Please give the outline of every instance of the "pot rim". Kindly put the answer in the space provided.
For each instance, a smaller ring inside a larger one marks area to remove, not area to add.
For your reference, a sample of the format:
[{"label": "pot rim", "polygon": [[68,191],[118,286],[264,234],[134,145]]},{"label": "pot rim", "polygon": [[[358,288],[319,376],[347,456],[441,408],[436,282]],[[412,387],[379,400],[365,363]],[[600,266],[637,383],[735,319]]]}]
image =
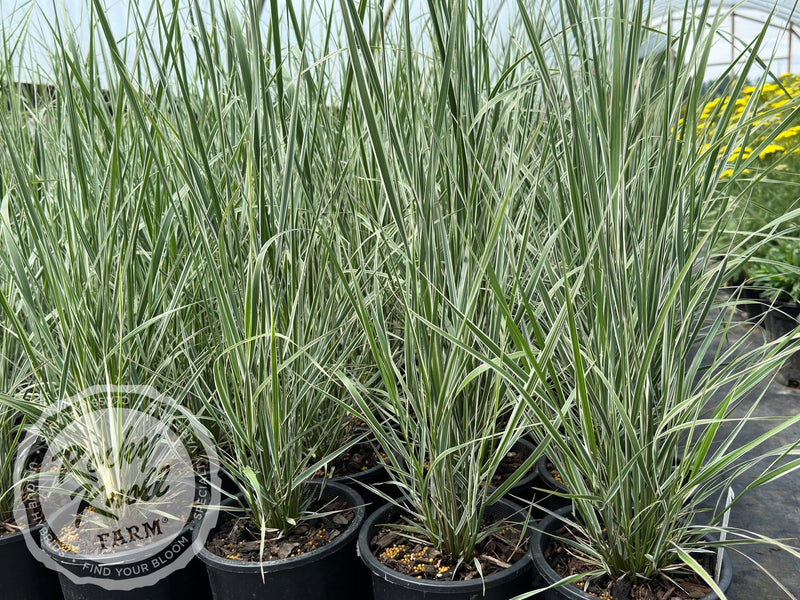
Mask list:
[{"label": "pot rim", "polygon": [[34,535],[42,529],[45,525],[43,522],[32,527],[12,533],[0,537],[0,546],[1,546],[17,542],[20,538],[24,538],[24,534],[28,532]]},{"label": "pot rim", "polygon": [[796,302],[777,300],[772,301],[760,295],[758,297],[760,302],[764,305],[767,310],[776,310],[780,312],[789,311],[785,314],[794,313],[800,313],[800,303]]},{"label": "pot rim", "polygon": [[[231,572],[239,573],[262,572],[267,573],[287,570],[312,563],[327,557],[356,537],[365,517],[366,512],[363,500],[359,494],[354,490],[341,483],[330,480],[309,480],[307,484],[316,487],[320,487],[324,490],[332,489],[340,496],[351,502],[356,511],[354,518],[344,531],[332,541],[325,545],[310,552],[298,556],[259,562],[235,560],[221,557],[208,550],[204,544],[197,554],[198,558],[210,568]],[[231,505],[242,497],[240,493],[234,498],[226,499],[222,504],[222,509]]]},{"label": "pot rim", "polygon": [[555,480],[555,479],[547,468],[547,463],[548,461],[552,462],[547,455],[543,455],[537,463],[537,471],[540,476],[551,488],[551,489],[560,493],[568,494],[569,492],[567,487]]},{"label": "pot rim", "polygon": [[[52,542],[53,537],[46,525],[41,528],[39,538],[41,551],[54,566],[45,562],[46,567],[56,570],[63,585],[93,585],[105,588],[109,594],[146,589],[159,584],[166,578],[185,568],[198,552],[199,541],[197,530],[202,519],[195,519],[184,526],[177,535],[169,540],[143,548],[127,550],[109,555],[94,556],[65,552],[55,548]],[[154,557],[171,550],[183,538],[179,551],[173,551],[175,559],[169,563],[170,569],[157,568],[152,574],[159,574],[152,581],[145,583],[137,583],[146,571],[136,572],[135,565],[151,565]],[[114,577],[99,577],[93,572],[86,574],[82,572],[88,563],[103,568],[118,568],[131,567],[131,573],[118,572]],[[69,584],[63,583],[63,577],[68,580]]]},{"label": "pot rim", "polygon": [[[483,577],[466,581],[435,581],[417,578],[403,574],[384,565],[375,555],[370,548],[371,531],[376,527],[383,524],[381,520],[386,518],[391,511],[403,510],[400,505],[392,503],[387,503],[374,512],[365,522],[361,529],[358,539],[358,554],[374,576],[378,576],[391,583],[409,589],[434,591],[438,593],[462,593],[473,590],[490,589],[503,584],[528,570],[533,569],[533,562],[529,552],[510,567],[500,572]],[[515,503],[505,499],[501,499],[486,509],[503,506],[511,515],[524,513],[525,509]]]},{"label": "pot rim", "polygon": [[[347,485],[353,482],[368,486],[373,477],[385,469],[385,464],[377,451],[377,444],[368,427],[357,427],[356,431],[365,431],[368,435],[359,442],[360,444],[365,442],[369,445],[374,445],[373,449],[379,457],[379,462],[366,470],[352,474],[326,478],[319,478],[320,481],[324,479],[329,482],[333,482],[345,485]],[[349,447],[348,450],[355,446],[355,444]]]},{"label": "pot rim", "polygon": [[[529,472],[516,483],[509,491],[510,494],[517,494],[531,487],[539,475],[538,468],[538,460],[537,463],[532,466]],[[529,455],[536,451],[536,444],[522,437],[516,441],[512,447],[512,449],[520,444],[531,451]]]}]

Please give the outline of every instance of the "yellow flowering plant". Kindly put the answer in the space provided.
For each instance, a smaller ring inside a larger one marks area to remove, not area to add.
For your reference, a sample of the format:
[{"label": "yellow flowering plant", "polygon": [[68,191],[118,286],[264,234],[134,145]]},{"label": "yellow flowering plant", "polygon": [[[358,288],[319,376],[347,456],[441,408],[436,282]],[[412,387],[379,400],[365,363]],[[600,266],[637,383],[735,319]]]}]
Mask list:
[{"label": "yellow flowering plant", "polygon": [[[723,95],[713,98],[704,105],[697,125],[697,133],[712,138],[724,114],[728,131],[743,126],[751,128],[750,147],[743,149],[739,145],[731,151],[727,161],[733,164],[739,157],[748,158],[753,148],[764,141],[776,125],[784,126],[783,131],[776,136],[771,144],[757,155],[759,160],[774,159],[776,155],[800,153],[800,122],[794,125],[788,119],[791,105],[790,100],[800,95],[800,75],[785,74],[775,78],[773,82],[757,86],[745,86],[736,97]],[[733,114],[729,117],[725,114],[733,103]]]},{"label": "yellow flowering plant", "polygon": [[[700,153],[717,152],[723,157],[718,166],[721,185],[729,186],[732,203],[724,208],[728,214],[726,226],[728,233],[720,238],[721,244],[734,246],[741,245],[740,249],[753,257],[736,279],[747,280],[765,268],[774,270],[775,265],[764,267],[755,264],[765,259],[775,244],[762,242],[769,233],[790,234],[797,226],[790,220],[780,218],[800,206],[800,120],[791,114],[800,93],[800,75],[786,73],[775,77],[766,76],[760,85],[743,87],[738,94],[719,95],[703,104],[697,127],[697,136],[706,140]],[[718,142],[717,130],[722,122],[731,148]],[[732,131],[743,132],[733,141],[728,137]]]}]

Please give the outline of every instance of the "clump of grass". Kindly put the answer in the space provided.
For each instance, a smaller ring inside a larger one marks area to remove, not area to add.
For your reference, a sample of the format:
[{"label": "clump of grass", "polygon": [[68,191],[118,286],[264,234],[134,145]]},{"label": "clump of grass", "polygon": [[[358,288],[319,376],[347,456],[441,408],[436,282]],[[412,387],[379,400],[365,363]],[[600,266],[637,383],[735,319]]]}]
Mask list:
[{"label": "clump of grass", "polygon": [[[542,347],[518,341],[522,364],[496,354],[486,362],[497,364],[522,395],[535,416],[534,428],[570,492],[575,512],[569,523],[579,535],[573,545],[593,566],[585,575],[638,582],[681,568],[694,571],[722,597],[715,581],[691,557],[698,548],[751,542],[752,538],[724,527],[720,508],[708,515],[704,525],[694,523],[702,502],[726,490],[734,478],[761,460],[769,464],[750,487],[760,486],[799,467],[796,447],[764,448],[770,436],[798,422],[798,417],[776,417],[769,432],[749,442],[737,440],[763,392],[759,386],[800,344],[797,333],[767,345],[747,346],[754,333],[731,339],[734,324],[730,302],[716,292],[756,246],[779,240],[784,234],[778,226],[798,218],[797,209],[779,217],[770,230],[724,239],[728,211],[742,196],[736,181],[776,139],[800,110],[794,98],[783,107],[785,117],[765,128],[757,141],[751,133],[755,104],[747,104],[737,120],[733,103],[715,113],[715,130],[711,134],[699,126],[709,99],[702,84],[708,51],[726,14],[708,2],[688,3],[676,28],[654,33],[650,26],[655,4],[611,1],[585,5],[559,4],[555,24],[537,31],[533,17],[523,19],[549,110],[543,114],[547,135],[543,143],[553,157],[550,174],[537,192],[557,223],[559,285],[535,288],[559,309],[540,313],[543,329],[559,333],[555,342],[571,354],[564,380],[542,376],[550,359]],[[730,93],[738,98],[767,28],[735,62],[741,76]],[[663,40],[664,53],[640,54],[652,35]],[[728,542],[708,544],[702,536],[726,531]],[[732,159],[733,148],[750,146],[753,152]],[[730,161],[734,165],[731,179],[722,176]]]},{"label": "clump of grass", "polygon": [[70,39],[57,39],[58,52],[53,56],[56,93],[47,106],[37,110],[21,95],[11,95],[11,109],[0,113],[1,148],[9,174],[6,184],[4,250],[7,257],[9,280],[19,298],[18,314],[7,314],[16,336],[27,341],[26,348],[37,382],[37,396],[48,402],[101,383],[116,385],[153,384],[183,400],[195,382],[186,377],[186,361],[180,351],[197,332],[187,331],[180,318],[189,311],[194,273],[193,258],[186,241],[176,182],[162,162],[159,148],[148,142],[118,81],[110,80],[111,90],[101,88],[96,57],[83,60]]},{"label": "clump of grass", "polygon": [[[348,146],[354,131],[347,112],[336,110],[330,96],[336,84],[326,58],[331,49],[313,47],[306,27],[310,12],[302,12],[293,34],[299,52],[284,57],[282,45],[264,46],[256,17],[257,7],[249,2],[244,15],[229,10],[209,20],[199,11],[192,12],[195,53],[205,58],[193,73],[177,52],[165,65],[178,84],[161,79],[170,114],[151,114],[147,118],[173,141],[169,153],[185,198],[185,208],[197,226],[191,253],[200,266],[201,287],[198,292],[209,312],[213,360],[214,393],[205,403],[218,425],[224,451],[220,461],[239,486],[248,515],[260,529],[262,538],[290,530],[307,515],[312,496],[309,481],[360,435],[354,432],[352,415],[340,401],[345,390],[333,374],[340,370],[359,380],[375,379],[363,361],[365,346],[342,281],[334,269],[333,257],[338,253],[348,256],[364,250],[358,244],[362,224],[349,213],[345,189],[360,183],[346,171],[354,148]],[[341,227],[351,234],[334,250],[324,243]],[[281,23],[270,21],[269,30],[277,38],[282,34]],[[327,22],[325,39],[331,38],[331,24]],[[161,33],[168,38],[172,31],[166,26]]]},{"label": "clump of grass", "polygon": [[[509,45],[496,54],[483,6],[460,2],[447,9],[429,2],[423,21],[415,23],[423,37],[411,33],[408,2],[397,6],[395,28],[379,32],[371,44],[354,3],[342,2],[353,84],[357,92],[356,117],[366,124],[366,134],[359,142],[359,151],[372,163],[377,179],[360,208],[374,228],[378,243],[366,267],[355,260],[338,261],[382,380],[379,388],[362,386],[341,375],[354,399],[356,410],[389,455],[389,472],[402,495],[409,520],[398,528],[410,535],[426,537],[437,548],[460,561],[473,562],[475,548],[494,531],[484,520],[488,507],[502,497],[538,458],[536,453],[498,490],[487,486],[503,457],[522,433],[523,408],[505,382],[476,353],[509,350],[513,333],[506,327],[495,298],[508,294],[515,309],[521,310],[523,286],[513,288],[513,272],[523,266],[515,261],[514,252],[532,231],[516,227],[543,160],[534,151],[537,134],[535,84],[519,66],[517,50]],[[548,254],[543,251],[529,262],[540,267],[523,275],[545,271]],[[525,298],[527,308],[534,312],[539,299]],[[420,43],[432,51],[422,56],[413,51]],[[397,318],[399,335],[388,325]]]},{"label": "clump of grass", "polygon": [[[785,238],[797,208],[751,228],[739,211],[757,187],[741,178],[751,169],[760,182],[777,173],[776,150],[800,113],[796,98],[761,113],[761,102],[743,83],[763,34],[739,58],[744,74],[727,88],[734,102],[713,104],[702,83],[707,51],[725,15],[704,2],[688,7],[677,30],[655,33],[649,26],[653,5],[620,1],[532,8],[519,1],[516,42],[495,46],[483,4],[460,0],[447,7],[431,1],[424,18],[412,28],[408,1],[397,6],[388,26],[374,6],[341,0],[342,28],[320,6],[271,8],[262,31],[258,1],[236,10],[165,11],[158,2],[148,15],[131,12],[138,26],[128,51],[115,41],[99,0],[93,1],[93,52],[84,60],[68,37],[57,37],[55,92],[44,111],[16,93],[0,111],[0,152],[9,169],[2,176],[3,306],[9,337],[22,345],[26,392],[48,402],[99,383],[153,385],[207,414],[221,437],[224,464],[239,485],[250,516],[265,535],[287,531],[308,513],[310,478],[350,442],[352,414],[364,421],[387,454],[389,473],[405,497],[410,521],[405,529],[464,562],[488,534],[483,517],[523,471],[495,490],[488,486],[502,458],[527,426],[542,442],[523,470],[547,450],[574,496],[577,526],[598,574],[638,578],[686,565],[705,532],[720,531],[718,514],[707,528],[690,524],[699,502],[717,493],[754,461],[744,456],[767,438],[735,446],[745,419],[720,432],[758,383],[798,345],[788,337],[752,351],[743,340],[722,344],[734,325],[716,291],[751,255]],[[757,456],[790,459],[765,471],[757,486],[798,467],[791,447]],[[641,54],[649,36],[662,37],[665,52]],[[323,35],[315,38],[309,25],[316,10],[323,16]],[[779,418],[774,433],[797,421]]]},{"label": "clump of grass", "polygon": [[[4,364],[25,364],[24,399],[6,396],[4,403],[35,417],[42,405],[52,405],[96,386],[151,386],[200,412],[200,398],[208,396],[204,369],[209,351],[200,347],[207,328],[196,292],[198,270],[189,244],[191,223],[184,219],[179,183],[164,159],[166,153],[143,124],[121,76],[115,78],[101,51],[83,58],[75,40],[54,25],[55,47],[51,63],[52,87],[42,86],[31,95],[25,86],[10,86],[0,111],[0,153],[3,163],[0,228],[3,244],[0,306],[3,316],[3,344],[17,344],[19,354],[7,353]],[[74,402],[62,417],[78,420],[93,409]],[[120,489],[111,472],[98,468],[105,490]],[[87,457],[102,460],[88,435],[82,441]],[[91,45],[98,48],[102,41],[93,27]],[[118,447],[112,435],[103,441],[109,449]],[[19,395],[10,385],[0,391],[7,396]],[[119,397],[109,394],[109,404],[116,404]]]}]

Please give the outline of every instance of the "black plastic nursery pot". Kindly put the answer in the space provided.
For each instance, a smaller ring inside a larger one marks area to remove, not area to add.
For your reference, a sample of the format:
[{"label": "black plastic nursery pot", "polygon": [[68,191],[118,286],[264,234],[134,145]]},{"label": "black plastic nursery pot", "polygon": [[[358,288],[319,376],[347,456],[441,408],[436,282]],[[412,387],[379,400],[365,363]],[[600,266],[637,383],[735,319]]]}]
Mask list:
[{"label": "black plastic nursery pot", "polygon": [[[114,555],[113,561],[106,560],[69,553],[58,548],[50,530],[45,526],[41,532],[41,547],[57,564],[60,570],[58,577],[64,600],[176,600],[182,598],[201,599],[210,598],[204,566],[191,556],[195,523],[188,525],[156,554],[149,553],[145,556],[132,552],[122,552]],[[167,575],[153,584],[128,590],[110,590],[105,587],[91,583],[78,583],[64,573],[68,571],[77,577],[93,575],[115,580],[137,577],[153,568],[154,561],[177,560],[181,559],[189,561],[186,566]]]},{"label": "black plastic nursery pot", "polygon": [[[478,578],[467,581],[433,581],[415,578],[398,572],[385,566],[375,555],[370,547],[370,541],[379,529],[403,509],[388,503],[371,515],[364,524],[358,538],[358,550],[361,558],[372,573],[374,600],[508,600],[531,589],[532,562],[529,553],[504,571],[487,576],[482,580]],[[523,522],[526,511],[517,505],[507,500],[501,500],[487,508],[486,512],[488,517],[509,519],[513,523]]]},{"label": "black plastic nursery pot", "polygon": [[[767,311],[764,326],[768,340],[773,341],[791,332],[800,327],[800,304],[775,301]],[[800,387],[800,352],[797,352],[788,359],[778,371],[776,377],[777,381],[783,385],[796,388]]]},{"label": "black plastic nursery pot", "polygon": [[[548,468],[549,458],[542,455],[537,464],[537,469],[539,480],[542,484],[542,490],[550,490],[550,492],[544,491],[538,501],[539,504],[549,511],[555,511],[571,504],[571,500],[555,493],[562,494],[566,494],[570,492],[563,484],[556,480]],[[544,518],[544,512],[540,515]]]},{"label": "black plastic nursery pot", "polygon": [[[545,551],[553,534],[561,525],[561,518],[572,513],[572,506],[570,505],[557,510],[554,515],[548,515],[537,525],[531,537],[529,552],[533,562],[537,576],[535,580],[535,587],[544,588],[559,582],[561,578],[545,559]],[[537,597],[543,600],[597,600],[597,596],[585,592],[575,585],[564,585],[540,593]],[[732,564],[727,552],[723,556],[723,562],[718,585],[723,592],[727,591],[732,580]],[[718,600],[717,594],[712,592],[698,600]]]},{"label": "black plastic nursery pot", "polygon": [[[399,495],[398,488],[391,483],[391,479],[384,465],[378,464],[362,472],[347,476],[331,478],[327,481],[349,487],[357,492],[363,501],[365,513],[364,518],[370,516],[374,511],[385,503],[385,499],[377,491],[395,499]],[[353,592],[353,598],[361,598],[365,600],[373,600],[370,573],[362,563],[358,560],[352,586]]]},{"label": "black plastic nursery pot", "polygon": [[347,486],[356,491],[362,499],[367,517],[385,503],[385,499],[377,491],[391,498],[398,498],[401,494],[397,486],[393,484],[391,478],[383,464],[377,464],[364,471],[344,476],[328,478],[328,481]]},{"label": "black plastic nursery pot", "polygon": [[[0,538],[0,571],[3,575],[2,590],[0,597],[16,600],[59,600],[62,596],[57,574],[46,567],[34,557],[28,549],[25,541],[24,534],[20,532]],[[29,533],[38,538],[41,525],[32,529]]]},{"label": "black plastic nursery pot", "polygon": [[[536,489],[541,487],[540,477],[538,471],[538,465],[534,465],[532,469],[509,490],[508,494],[511,499],[519,498],[529,501],[535,499],[538,495]],[[520,452],[524,453],[526,460],[535,451],[536,447],[532,442],[525,438],[521,438],[512,446],[512,451]]]},{"label": "black plastic nursery pot", "polygon": [[[357,600],[357,595],[353,593],[358,570],[360,566],[355,548],[356,539],[365,517],[365,511],[361,495],[348,487],[331,481],[321,482],[313,481],[308,484],[321,489],[321,499],[341,498],[356,509],[356,515],[346,529],[331,542],[311,552],[284,559],[261,562],[245,562],[220,557],[205,548],[201,549],[199,557],[206,565],[214,600]],[[231,508],[238,500],[228,499],[223,504],[222,520],[226,506]]]},{"label": "black plastic nursery pot", "polygon": [[732,293],[738,293],[738,301],[737,308],[745,314],[751,322],[756,322],[764,313],[768,308],[770,303],[761,297],[758,286],[744,280],[743,276],[739,276],[738,278],[728,283],[728,291]]},{"label": "black plastic nursery pot", "polygon": [[235,496],[240,492],[236,482],[225,469],[219,468],[220,485],[221,499],[224,499],[230,496]]},{"label": "black plastic nursery pot", "polygon": [[329,482],[344,485],[356,491],[361,497],[365,507],[366,515],[371,514],[379,506],[385,502],[382,497],[373,491],[375,487],[391,497],[397,496],[394,492],[395,486],[388,485],[390,478],[386,470],[383,465],[375,465],[365,471],[351,475],[327,479]]}]

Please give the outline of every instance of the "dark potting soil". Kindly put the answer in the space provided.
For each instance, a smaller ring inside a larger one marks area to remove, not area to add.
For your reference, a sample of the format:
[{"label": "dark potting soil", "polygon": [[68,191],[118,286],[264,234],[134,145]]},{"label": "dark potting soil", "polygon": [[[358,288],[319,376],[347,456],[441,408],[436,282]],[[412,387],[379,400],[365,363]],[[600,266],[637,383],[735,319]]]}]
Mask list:
[{"label": "dark potting soil", "polygon": [[553,476],[554,480],[563,486],[564,484],[563,480],[559,472],[555,467],[553,463],[548,460],[546,464],[546,467],[549,473]]},{"label": "dark potting soil", "polygon": [[501,461],[491,481],[491,486],[497,488],[516,472],[530,455],[530,450],[524,446],[522,451],[510,450]]},{"label": "dark potting soil", "polygon": [[366,440],[357,444],[344,453],[328,468],[327,472],[322,468],[315,473],[315,477],[320,478],[326,477],[333,478],[352,476],[365,471],[377,465],[381,464],[381,455],[385,460],[386,454],[379,455],[371,443]]},{"label": "dark potting soil", "polygon": [[[682,572],[671,572],[668,578],[660,574],[649,580],[640,579],[635,585],[628,578],[612,579],[607,576],[602,576],[589,581],[582,579],[575,584],[589,594],[605,600],[690,600],[702,598],[711,592],[711,588],[703,582],[701,578],[694,573]],[[563,577],[584,573],[596,569],[595,565],[582,558],[573,548],[567,549],[560,540],[552,538],[545,551],[545,558],[554,570]],[[701,554],[694,557],[709,573],[713,573],[715,562],[715,554]],[[556,536],[569,539],[572,535],[564,526],[555,532]]]},{"label": "dark potting soil", "polygon": [[[373,552],[384,565],[403,574],[422,579],[438,581],[452,580],[459,581],[470,580],[481,576],[471,560],[458,565],[458,560],[435,549],[432,544],[411,540],[389,527],[380,528],[369,544]],[[525,555],[528,543],[528,537],[520,542],[520,530],[510,525],[492,535],[479,545],[475,552],[484,577],[508,568]]]},{"label": "dark potting soil", "polygon": [[310,512],[333,513],[325,516],[317,517],[302,521],[286,535],[265,539],[263,557],[260,550],[261,540],[260,528],[251,520],[228,514],[221,516],[219,523],[206,543],[206,549],[221,557],[246,562],[257,562],[289,558],[313,551],[333,541],[349,526],[357,512],[344,501],[337,498],[331,501],[314,501],[309,508]]}]

